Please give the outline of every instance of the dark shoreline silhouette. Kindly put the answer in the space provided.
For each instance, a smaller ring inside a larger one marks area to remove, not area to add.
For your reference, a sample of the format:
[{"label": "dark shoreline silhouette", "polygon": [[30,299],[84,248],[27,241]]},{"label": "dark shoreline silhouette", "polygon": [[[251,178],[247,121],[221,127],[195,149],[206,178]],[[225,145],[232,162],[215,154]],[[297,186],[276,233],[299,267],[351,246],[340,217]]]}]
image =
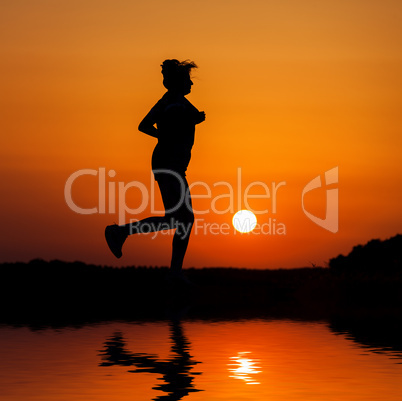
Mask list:
[{"label": "dark shoreline silhouette", "polygon": [[402,236],[398,235],[388,240],[375,242],[376,249],[387,249],[384,261],[391,254],[393,266],[381,264],[375,269],[372,264],[367,270],[362,263],[350,266],[351,260],[356,260],[356,248],[362,261],[366,249],[372,256],[372,240],[367,245],[356,247],[349,255],[330,259],[329,268],[308,268],[265,270],[226,268],[186,269],[186,275],[198,286],[175,285],[166,281],[167,267],[134,267],[117,268],[105,266],[88,265],[81,262],[45,261],[37,259],[27,263],[0,263],[0,276],[2,287],[0,294],[1,308],[0,323],[37,325],[46,324],[53,325],[80,324],[120,319],[129,320],[156,320],[165,318],[165,308],[191,304],[191,318],[212,319],[235,319],[255,317],[274,317],[298,319],[326,319],[338,316],[345,317],[402,316],[402,271],[400,253]]},{"label": "dark shoreline silhouette", "polygon": [[335,271],[347,273],[354,273],[359,272],[367,274],[373,274],[378,273],[382,274],[397,273],[402,271],[402,235],[398,234],[384,241],[377,239],[370,240],[367,244],[354,246],[352,250],[347,256],[341,255],[329,260],[329,267]]}]

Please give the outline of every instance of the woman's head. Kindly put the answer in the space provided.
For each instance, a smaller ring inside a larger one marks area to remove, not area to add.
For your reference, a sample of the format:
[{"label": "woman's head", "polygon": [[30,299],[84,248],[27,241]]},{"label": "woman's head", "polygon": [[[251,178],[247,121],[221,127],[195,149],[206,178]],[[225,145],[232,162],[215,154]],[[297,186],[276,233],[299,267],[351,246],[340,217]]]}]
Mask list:
[{"label": "woman's head", "polygon": [[191,71],[193,68],[197,68],[197,66],[194,62],[187,60],[181,62],[175,59],[167,59],[162,64],[163,84],[168,91],[178,92],[179,93],[185,95],[191,92],[191,85],[193,84],[190,77]]}]

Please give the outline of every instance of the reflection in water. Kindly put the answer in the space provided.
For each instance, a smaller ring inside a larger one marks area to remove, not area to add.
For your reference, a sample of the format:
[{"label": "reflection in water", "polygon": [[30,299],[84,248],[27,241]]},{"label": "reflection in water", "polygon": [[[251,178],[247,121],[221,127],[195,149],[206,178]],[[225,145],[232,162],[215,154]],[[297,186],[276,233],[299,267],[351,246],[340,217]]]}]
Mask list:
[{"label": "reflection in water", "polygon": [[228,377],[244,380],[248,384],[261,384],[253,378],[255,374],[261,373],[260,367],[256,365],[258,360],[249,358],[250,352],[239,352],[237,356],[230,358],[232,362],[228,364],[229,368],[229,371],[234,374]]},{"label": "reflection in water", "polygon": [[129,370],[129,372],[140,372],[157,373],[163,376],[164,383],[152,388],[168,393],[157,397],[153,400],[161,400],[172,401],[179,400],[186,396],[191,392],[203,391],[195,388],[192,382],[195,375],[202,374],[199,372],[192,372],[193,366],[199,363],[193,359],[189,352],[190,348],[190,344],[184,335],[180,321],[172,321],[169,325],[170,329],[171,349],[172,357],[166,361],[158,360],[157,356],[143,353],[132,353],[126,350],[126,345],[122,333],[117,332],[105,342],[105,349],[101,351],[103,361],[99,366],[110,366],[114,365],[127,366],[135,366],[137,370]]}]

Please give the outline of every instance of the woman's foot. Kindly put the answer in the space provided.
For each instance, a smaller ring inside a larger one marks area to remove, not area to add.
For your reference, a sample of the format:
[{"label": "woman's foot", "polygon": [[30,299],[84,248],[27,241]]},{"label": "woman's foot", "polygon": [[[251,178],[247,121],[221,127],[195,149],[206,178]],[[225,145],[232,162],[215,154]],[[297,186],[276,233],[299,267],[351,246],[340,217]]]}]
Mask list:
[{"label": "woman's foot", "polygon": [[108,245],[111,251],[117,258],[121,258],[122,254],[122,247],[127,237],[127,235],[124,228],[114,224],[115,225],[110,225],[106,227],[105,232],[105,237]]}]

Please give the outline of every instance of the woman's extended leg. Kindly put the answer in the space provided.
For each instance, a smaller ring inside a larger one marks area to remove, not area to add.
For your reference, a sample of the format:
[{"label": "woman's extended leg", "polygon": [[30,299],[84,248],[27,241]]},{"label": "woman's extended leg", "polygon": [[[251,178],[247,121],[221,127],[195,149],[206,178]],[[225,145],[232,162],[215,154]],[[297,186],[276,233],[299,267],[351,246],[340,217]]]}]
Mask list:
[{"label": "woman's extended leg", "polygon": [[187,249],[190,236],[194,221],[190,190],[186,179],[183,175],[180,180],[171,176],[162,176],[158,181],[165,209],[167,212],[165,216],[176,230],[172,242],[172,257],[170,266],[171,270],[177,273],[181,271],[185,254]]},{"label": "woman's extended leg", "polygon": [[188,183],[184,176],[179,178],[168,175],[163,175],[158,178],[158,184],[160,189],[165,210],[165,216],[155,216],[147,218],[121,226],[115,225],[107,226],[105,232],[105,237],[110,249],[118,259],[123,255],[121,249],[128,235],[142,233],[147,233],[170,229],[176,229],[172,244],[172,252],[171,267],[172,271],[178,272],[181,270],[189,239],[194,220],[190,193]]}]

